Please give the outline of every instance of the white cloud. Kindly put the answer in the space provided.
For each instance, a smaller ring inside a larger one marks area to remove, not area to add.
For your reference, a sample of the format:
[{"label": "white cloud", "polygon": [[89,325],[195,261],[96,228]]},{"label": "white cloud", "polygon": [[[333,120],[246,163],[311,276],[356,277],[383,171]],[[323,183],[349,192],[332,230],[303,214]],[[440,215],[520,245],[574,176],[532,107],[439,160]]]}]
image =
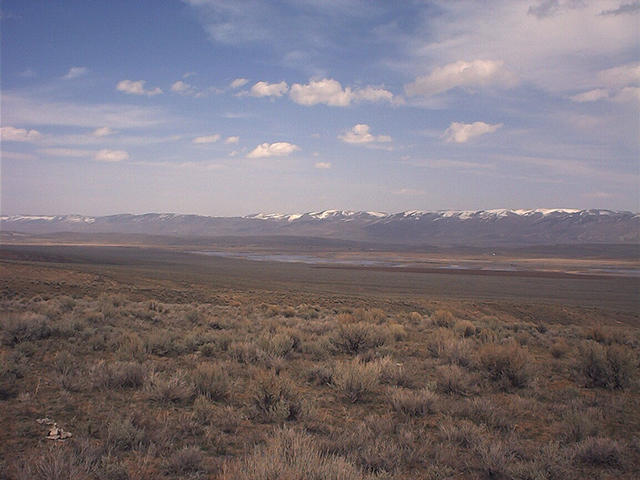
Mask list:
[{"label": "white cloud", "polygon": [[482,122],[476,122],[468,124],[457,122],[453,122],[442,135],[446,142],[460,143],[464,143],[473,138],[486,134],[494,132],[503,126],[503,123],[495,124],[489,124]]},{"label": "white cloud", "polygon": [[484,3],[473,0],[460,0],[453,2],[437,1],[440,14],[422,16],[422,26],[412,34],[403,38],[409,56],[405,66],[410,71],[425,66],[446,64],[461,59],[499,58],[523,82],[551,92],[565,94],[572,91],[585,91],[598,88],[597,73],[610,58],[633,58],[631,52],[637,51],[638,18],[636,14],[601,16],[600,12],[619,8],[622,0],[563,0],[535,3],[534,10],[542,3],[556,4],[561,8],[538,9],[539,16],[528,14],[528,6],[534,3],[509,0],[493,0],[489,9]]},{"label": "white cloud", "polygon": [[290,98],[296,103],[307,106],[311,106],[321,103],[331,106],[348,106],[353,101],[367,101],[371,102],[384,101],[393,101],[393,93],[381,88],[369,86],[359,89],[353,89],[350,87],[343,88],[339,81],[332,79],[325,78],[318,80],[310,80],[308,84],[292,84],[289,94]]},{"label": "white cloud", "polygon": [[3,141],[26,142],[35,142],[41,138],[41,134],[37,130],[31,129],[30,130],[12,127],[11,125],[6,127],[0,127],[0,137]]},{"label": "white cloud", "polygon": [[121,150],[102,149],[97,151],[91,150],[68,148],[44,148],[37,151],[43,154],[50,156],[73,158],[92,158],[97,161],[108,162],[118,162],[130,159],[128,152]]},{"label": "white cloud", "polygon": [[214,143],[218,141],[221,137],[219,134],[214,134],[207,136],[203,136],[197,137],[193,139],[192,143],[197,144],[203,144]]},{"label": "white cloud", "polygon": [[39,149],[38,151],[43,154],[50,156],[63,157],[79,158],[88,157],[95,154],[96,152],[92,150],[77,149],[69,148],[46,148],[44,149]]},{"label": "white cloud", "polygon": [[366,124],[357,124],[349,130],[338,136],[343,142],[351,144],[360,144],[383,143],[391,142],[392,140],[390,136],[386,135],[381,135],[375,136],[370,133],[370,126]]},{"label": "white cloud", "polygon": [[271,84],[267,82],[261,81],[253,85],[250,91],[250,95],[256,97],[260,97],[273,96],[280,97],[288,91],[288,87],[287,83],[283,81],[279,83],[273,83]]},{"label": "white cloud", "polygon": [[4,160],[16,160],[21,161],[36,160],[38,157],[35,155],[27,153],[7,151],[3,150],[0,154],[0,157]]},{"label": "white cloud", "polygon": [[184,95],[189,95],[195,93],[195,88],[191,85],[183,81],[179,80],[172,84],[171,89],[172,92]]},{"label": "white cloud", "polygon": [[109,162],[118,162],[130,159],[128,152],[121,150],[116,150],[102,149],[95,153],[94,159],[98,161]]},{"label": "white cloud", "polygon": [[65,79],[74,79],[87,74],[89,70],[85,67],[71,67],[67,73],[62,77]]},{"label": "white cloud", "polygon": [[239,136],[230,136],[225,139],[225,144],[238,144],[239,142]]},{"label": "white cloud", "polygon": [[247,158],[260,158],[282,156],[287,156],[296,151],[301,150],[297,145],[286,142],[277,142],[272,144],[266,143],[259,145],[247,154]]},{"label": "white cloud", "polygon": [[100,127],[95,129],[92,133],[93,136],[98,137],[102,137],[111,135],[115,133],[115,131],[109,127],[105,126],[104,127]]},{"label": "white cloud", "polygon": [[640,87],[636,87],[628,86],[630,87],[625,87],[620,90],[614,95],[612,99],[617,102],[621,103],[625,103],[636,102],[640,101]]},{"label": "white cloud", "polygon": [[631,63],[599,71],[597,78],[601,84],[609,88],[617,88],[640,83],[640,63]]},{"label": "white cloud", "polygon": [[123,80],[117,83],[116,89],[127,94],[152,96],[157,95],[163,93],[161,89],[157,87],[152,89],[148,90],[144,88],[146,81],[142,80],[136,81],[127,80]]},{"label": "white cloud", "polygon": [[333,165],[329,162],[316,162],[314,166],[317,169],[330,169],[332,166]]},{"label": "white cloud", "polygon": [[2,100],[2,122],[6,124],[17,124],[33,126],[39,125],[56,126],[75,126],[87,128],[97,128],[105,125],[109,125],[114,128],[133,128],[148,127],[164,123],[170,119],[169,115],[163,110],[157,107],[145,107],[121,104],[87,104],[68,102],[52,102],[44,98],[30,97],[3,91]]},{"label": "white cloud", "polygon": [[231,82],[229,86],[233,89],[236,89],[241,87],[247,84],[248,83],[248,79],[244,78],[236,78]]},{"label": "white cloud", "polygon": [[392,193],[396,195],[409,196],[418,196],[426,194],[427,193],[423,190],[408,188],[401,188],[403,189],[396,190],[392,192]]},{"label": "white cloud", "polygon": [[461,60],[434,69],[429,75],[419,77],[413,82],[405,86],[406,93],[411,96],[420,95],[427,96],[439,94],[458,87],[472,88],[493,85],[511,87],[517,82],[515,76],[505,68],[503,61],[491,60],[475,60],[470,62]]},{"label": "white cloud", "polygon": [[354,100],[359,101],[357,100],[372,102],[386,101],[390,102],[393,101],[393,94],[389,91],[383,88],[379,88],[370,86],[368,86],[361,89],[356,89],[353,94]]},{"label": "white cloud", "polygon": [[608,98],[609,94],[608,90],[604,89],[595,89],[575,95],[570,97],[571,100],[578,103],[593,102],[603,99]]},{"label": "white cloud", "polygon": [[631,63],[603,70],[598,73],[597,78],[601,87],[607,88],[596,88],[570,97],[571,100],[582,103],[587,102],[592,102],[607,98],[620,103],[637,100],[640,82],[640,64],[636,63]]}]

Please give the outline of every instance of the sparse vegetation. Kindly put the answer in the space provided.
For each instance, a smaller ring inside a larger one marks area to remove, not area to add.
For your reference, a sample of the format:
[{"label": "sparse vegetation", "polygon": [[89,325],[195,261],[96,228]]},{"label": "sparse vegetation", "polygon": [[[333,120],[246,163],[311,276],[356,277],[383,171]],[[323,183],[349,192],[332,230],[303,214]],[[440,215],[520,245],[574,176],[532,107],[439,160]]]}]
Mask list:
[{"label": "sparse vegetation", "polygon": [[[640,423],[638,377],[640,332],[628,318],[605,310],[428,299],[417,296],[393,297],[375,293],[354,297],[305,293],[298,296],[277,290],[226,290],[163,279],[156,283],[131,276],[147,289],[131,290],[130,279],[119,285],[117,268],[111,270],[107,289],[99,274],[91,281],[85,271],[64,270],[69,287],[63,293],[42,269],[28,278],[30,266],[1,281],[23,293],[0,294],[0,418],[7,440],[0,443],[0,477],[19,480],[72,479],[103,480],[148,479],[295,479],[386,480],[464,478],[500,479],[633,478],[640,458],[636,437]],[[47,417],[74,436],[64,441],[44,440],[50,426],[35,421]],[[627,327],[615,322],[624,317]]]}]

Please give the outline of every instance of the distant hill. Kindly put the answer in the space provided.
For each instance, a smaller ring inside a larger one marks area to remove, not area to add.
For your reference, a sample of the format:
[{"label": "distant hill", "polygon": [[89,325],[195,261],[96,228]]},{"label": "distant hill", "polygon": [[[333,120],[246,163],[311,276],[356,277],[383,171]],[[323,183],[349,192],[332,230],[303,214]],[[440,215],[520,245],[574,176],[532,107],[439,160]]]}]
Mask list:
[{"label": "distant hill", "polygon": [[36,234],[60,232],[140,234],[184,237],[188,236],[209,237],[234,236],[276,236],[307,237],[402,245],[469,246],[521,246],[563,244],[640,244],[640,214],[625,211],[554,209],[516,210],[500,209],[472,211],[409,211],[392,214],[376,212],[329,210],[295,214],[255,214],[242,217],[215,217],[192,215],[151,213],[140,215],[125,214],[93,217],[76,215],[50,216],[24,215],[0,216],[0,230]]}]

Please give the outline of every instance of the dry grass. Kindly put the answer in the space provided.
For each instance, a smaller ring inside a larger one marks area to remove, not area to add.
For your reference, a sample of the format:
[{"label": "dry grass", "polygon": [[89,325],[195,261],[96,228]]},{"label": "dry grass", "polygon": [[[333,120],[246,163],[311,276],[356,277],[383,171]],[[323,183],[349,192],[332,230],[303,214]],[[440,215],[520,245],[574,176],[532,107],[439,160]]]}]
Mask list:
[{"label": "dry grass", "polygon": [[[0,297],[0,421],[7,438],[0,443],[0,478],[111,480],[140,479],[346,479],[389,480],[459,478],[515,479],[614,478],[633,479],[640,451],[633,439],[640,433],[638,362],[640,331],[637,327],[594,327],[579,322],[585,311],[572,307],[529,311],[525,305],[454,303],[411,297],[324,298],[320,296],[207,290],[203,300],[195,300],[190,289],[174,284],[155,297],[142,288],[129,296],[129,286],[116,292],[59,295],[52,284],[41,284],[44,293]],[[74,435],[71,439],[54,444],[44,438],[48,430],[34,420],[47,416]],[[551,322],[555,315],[562,316],[562,325]],[[598,310],[599,322],[610,313]]]}]

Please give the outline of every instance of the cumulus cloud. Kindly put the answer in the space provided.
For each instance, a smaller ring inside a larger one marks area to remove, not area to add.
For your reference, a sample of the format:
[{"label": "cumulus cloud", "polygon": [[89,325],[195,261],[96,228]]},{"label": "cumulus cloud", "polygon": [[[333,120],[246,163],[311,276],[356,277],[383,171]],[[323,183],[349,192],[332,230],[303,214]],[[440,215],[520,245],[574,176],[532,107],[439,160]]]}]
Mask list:
[{"label": "cumulus cloud", "polygon": [[316,162],[314,166],[317,169],[330,169],[332,166],[333,165],[329,162]]},{"label": "cumulus cloud", "polygon": [[171,89],[172,92],[177,93],[183,95],[191,95],[197,93],[194,87],[186,82],[179,80],[172,84]]},{"label": "cumulus cloud", "polygon": [[325,78],[318,80],[312,80],[307,84],[292,84],[289,94],[290,98],[296,103],[307,106],[315,105],[320,103],[332,106],[346,106],[350,105],[352,101],[368,101],[372,102],[383,101],[391,101],[393,98],[393,94],[385,89],[369,86],[362,88],[353,89],[350,87],[343,88],[339,81],[332,79]]},{"label": "cumulus cloud", "polygon": [[413,82],[405,86],[406,93],[411,96],[421,95],[428,96],[439,94],[458,87],[468,88],[494,85],[507,87],[512,86],[516,83],[516,78],[504,65],[504,61],[494,60],[475,60],[470,62],[460,60],[434,69],[429,75],[419,77]]},{"label": "cumulus cloud", "polygon": [[261,81],[253,85],[250,91],[250,95],[256,97],[262,97],[273,96],[280,97],[288,91],[288,87],[287,83],[283,81],[279,83],[273,83],[271,84],[267,82]]},{"label": "cumulus cloud", "polygon": [[230,136],[225,139],[225,144],[238,144],[239,142],[239,136]]},{"label": "cumulus cloud", "polygon": [[127,80],[123,80],[117,83],[116,89],[127,94],[152,96],[157,95],[163,93],[161,89],[157,87],[152,89],[148,90],[144,88],[146,81],[142,80],[136,81]]},{"label": "cumulus cloud", "polygon": [[241,87],[247,84],[248,83],[248,79],[244,78],[236,78],[231,82],[229,86],[233,89],[236,89]]},{"label": "cumulus cloud", "polygon": [[375,136],[370,133],[370,126],[366,124],[357,124],[349,130],[338,136],[343,142],[351,144],[357,144],[385,143],[393,141],[389,135],[379,135]]},{"label": "cumulus cloud", "polygon": [[128,160],[129,156],[128,152],[121,150],[116,150],[102,149],[95,153],[94,158],[96,161],[109,162],[118,162]]},{"label": "cumulus cloud", "polygon": [[62,77],[65,79],[74,79],[87,74],[89,70],[85,67],[71,67],[67,73]]},{"label": "cumulus cloud", "polygon": [[203,136],[197,137],[193,139],[192,143],[197,144],[203,144],[214,143],[218,141],[221,137],[219,134],[214,134],[207,136]]},{"label": "cumulus cloud", "polygon": [[98,137],[102,137],[111,135],[115,133],[115,131],[110,128],[106,126],[102,127],[100,127],[95,129],[92,133],[93,136]]},{"label": "cumulus cloud", "polygon": [[261,158],[283,156],[287,156],[296,151],[301,150],[297,145],[286,142],[277,142],[275,143],[264,143],[255,147],[252,151],[247,154],[247,158]]},{"label": "cumulus cloud", "polygon": [[504,125],[502,123],[496,124],[489,124],[482,122],[475,122],[468,124],[457,122],[453,122],[442,135],[446,142],[451,143],[465,143],[471,139],[485,134],[492,133],[496,131]]},{"label": "cumulus cloud", "polygon": [[12,127],[11,125],[6,127],[0,127],[0,137],[2,141],[25,142],[35,142],[41,138],[41,134],[37,130],[31,129],[30,130]]}]

